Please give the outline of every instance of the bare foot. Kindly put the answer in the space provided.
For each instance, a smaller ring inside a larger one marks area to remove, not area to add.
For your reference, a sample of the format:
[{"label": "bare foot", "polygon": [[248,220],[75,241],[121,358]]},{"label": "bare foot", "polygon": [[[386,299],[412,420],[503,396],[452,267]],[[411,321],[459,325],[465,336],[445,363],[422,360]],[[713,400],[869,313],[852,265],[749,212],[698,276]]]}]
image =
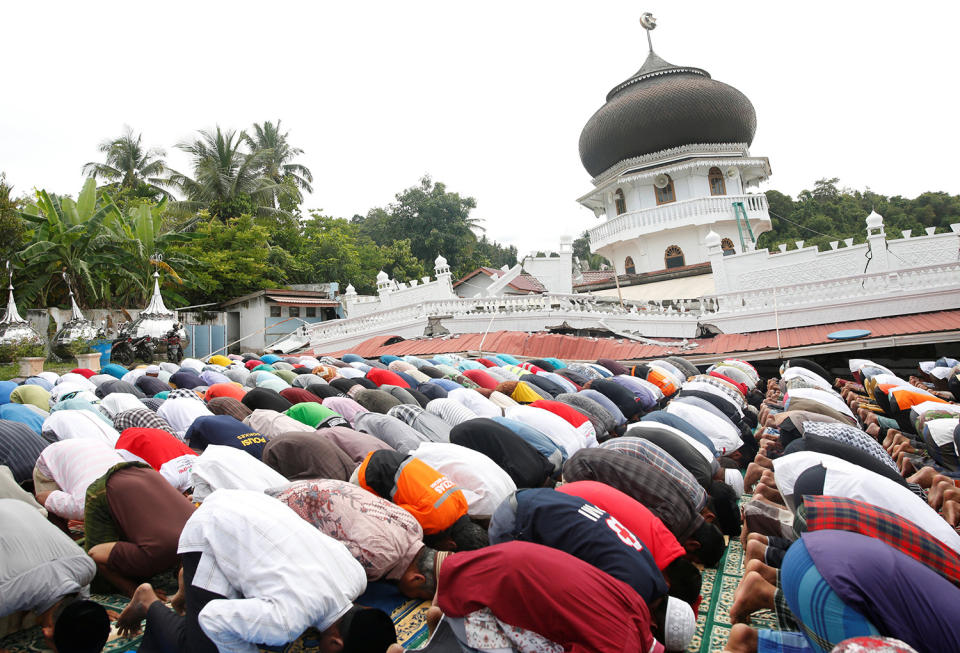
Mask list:
[{"label": "bare foot", "polygon": [[772,585],[776,585],[777,579],[777,569],[772,566],[766,565],[762,560],[754,559],[747,562],[745,569],[745,573],[756,572],[762,576],[766,582]]},{"label": "bare foot", "polygon": [[744,624],[735,624],[732,628],[727,642],[723,649],[725,653],[756,653],[758,650],[758,631]]},{"label": "bare foot", "polygon": [[762,563],[765,559],[765,554],[768,546],[758,541],[748,539],[747,545],[744,551],[745,560],[745,564],[753,560],[760,560]]},{"label": "bare foot", "polygon": [[925,466],[907,479],[908,482],[917,484],[925,489],[929,489],[938,473],[933,467]]},{"label": "bare foot", "polygon": [[159,600],[150,583],[144,583],[137,588],[130,602],[122,612],[117,620],[118,632],[121,637],[131,637],[137,635],[141,630],[141,623],[145,617],[150,606]]},{"label": "bare foot", "polygon": [[171,606],[174,611],[181,616],[185,614],[185,590],[183,582],[183,570],[181,566],[178,575],[178,589],[171,599]]},{"label": "bare foot", "polygon": [[430,634],[434,632],[440,621],[443,615],[442,611],[438,606],[433,606],[428,609],[425,618]]},{"label": "bare foot", "polygon": [[750,615],[759,610],[765,608],[772,609],[775,586],[770,585],[757,571],[751,571],[744,576],[736,593],[734,603],[729,612],[731,623],[749,623]]}]

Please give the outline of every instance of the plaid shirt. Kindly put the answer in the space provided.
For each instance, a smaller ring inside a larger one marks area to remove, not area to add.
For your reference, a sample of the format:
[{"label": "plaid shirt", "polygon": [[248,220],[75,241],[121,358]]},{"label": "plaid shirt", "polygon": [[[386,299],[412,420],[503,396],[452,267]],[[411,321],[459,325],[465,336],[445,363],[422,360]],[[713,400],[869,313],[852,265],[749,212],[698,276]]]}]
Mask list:
[{"label": "plaid shirt", "polygon": [[175,432],[166,420],[148,408],[124,410],[113,417],[113,423],[114,427],[118,433],[122,433],[126,428],[150,428],[163,430],[171,433]]},{"label": "plaid shirt", "polygon": [[804,434],[810,434],[827,438],[863,451],[889,467],[899,474],[899,469],[896,463],[878,442],[861,430],[852,426],[838,423],[805,421],[802,425]]},{"label": "plaid shirt", "polygon": [[631,436],[624,436],[611,439],[599,446],[604,449],[609,449],[641,459],[670,475],[682,488],[698,512],[706,505],[707,497],[705,490],[697,481],[695,477],[672,456],[659,446],[649,440]]},{"label": "plaid shirt", "polygon": [[562,475],[564,481],[593,480],[612,486],[643,504],[654,513],[680,542],[685,542],[704,520],[686,494],[673,477],[655,466],[630,456],[623,455],[619,452],[601,448],[586,448],[578,451],[563,464]]},{"label": "plaid shirt", "polygon": [[728,397],[742,410],[746,404],[744,397],[740,393],[740,392],[728,383],[717,378],[706,375],[697,375],[688,379],[686,383],[697,382],[701,382],[712,385],[722,391]]},{"label": "plaid shirt", "polygon": [[415,421],[424,411],[420,406],[416,406],[409,404],[399,404],[401,405],[393,406],[388,412],[388,414],[413,427]]},{"label": "plaid shirt", "polygon": [[956,585],[960,586],[960,555],[913,523],[887,510],[856,500],[826,496],[804,496],[800,525],[805,520],[805,531],[830,530],[841,530],[854,532],[881,540],[929,567]]},{"label": "plaid shirt", "polygon": [[253,411],[238,400],[232,397],[217,397],[207,402],[207,407],[214,415],[228,415],[233,417],[239,421],[245,420]]}]

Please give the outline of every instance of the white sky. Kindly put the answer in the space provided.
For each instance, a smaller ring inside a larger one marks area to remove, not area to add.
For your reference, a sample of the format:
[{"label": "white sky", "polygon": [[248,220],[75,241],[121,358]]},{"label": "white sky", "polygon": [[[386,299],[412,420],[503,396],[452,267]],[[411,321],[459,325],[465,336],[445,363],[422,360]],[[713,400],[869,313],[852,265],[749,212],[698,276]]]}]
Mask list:
[{"label": "white sky", "polygon": [[143,132],[145,144],[165,147],[172,167],[189,170],[185,157],[172,146],[198,129],[216,126],[245,128],[255,121],[280,118],[315,176],[314,191],[304,204],[344,218],[386,204],[425,173],[479,202],[474,215],[484,220],[489,237],[527,251],[556,247],[561,233],[577,235],[597,220],[574,200],[592,187],[578,157],[578,133],[608,91],[640,68],[648,49],[638,16],[649,9],[659,20],[653,38],[657,53],[673,64],[699,66],[748,95],[757,110],[758,129],[751,153],[770,157],[774,175],[768,186],[794,195],[820,177],[839,176],[842,185],[911,197],[929,189],[960,193],[957,71],[960,2],[694,2],[688,1],[514,2],[214,2],[18,2],[6,4],[0,49],[3,77],[0,105],[0,168],[19,192],[35,187],[75,194],[82,184],[81,165],[100,156],[95,146],[128,124]]}]

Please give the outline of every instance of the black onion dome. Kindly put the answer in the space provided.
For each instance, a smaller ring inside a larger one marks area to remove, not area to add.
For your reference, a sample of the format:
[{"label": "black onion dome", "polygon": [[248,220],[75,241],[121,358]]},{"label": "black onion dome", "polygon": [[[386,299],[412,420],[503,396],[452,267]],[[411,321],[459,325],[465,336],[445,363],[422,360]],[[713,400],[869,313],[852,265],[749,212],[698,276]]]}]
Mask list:
[{"label": "black onion dome", "polygon": [[643,66],[635,75],[612,89],[607,96],[607,102],[587,122],[580,136],[579,149],[582,163],[590,175],[595,177],[621,161],[671,148],[693,144],[752,143],[756,127],[756,115],[753,105],[745,95],[729,85],[713,80],[707,72],[698,68],[673,66],[651,51]]}]

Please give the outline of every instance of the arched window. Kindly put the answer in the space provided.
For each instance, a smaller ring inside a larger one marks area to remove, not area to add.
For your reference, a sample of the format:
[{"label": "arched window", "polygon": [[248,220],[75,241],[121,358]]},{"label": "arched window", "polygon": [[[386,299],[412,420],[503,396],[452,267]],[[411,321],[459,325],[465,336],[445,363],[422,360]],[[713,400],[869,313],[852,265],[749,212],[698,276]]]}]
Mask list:
[{"label": "arched window", "polygon": [[666,249],[664,258],[665,264],[665,268],[669,269],[674,268],[683,267],[685,263],[684,255],[681,249],[675,245],[671,245]]},{"label": "arched window", "polygon": [[726,193],[724,175],[718,167],[712,167],[709,171],[708,176],[711,195],[725,195]]},{"label": "arched window", "polygon": [[655,183],[654,187],[657,205],[674,202],[676,198],[673,179],[668,175],[664,175],[668,181],[667,185],[662,188],[658,187]]},{"label": "arched window", "polygon": [[734,254],[735,250],[734,245],[731,239],[727,238],[723,238],[721,242],[721,248],[724,254],[725,255]]},{"label": "arched window", "polygon": [[618,215],[622,214],[626,212],[626,205],[624,193],[621,189],[617,189],[615,193],[615,204],[616,214]]},{"label": "arched window", "polygon": [[626,274],[634,274],[636,273],[635,269],[635,265],[632,257],[628,256],[624,262],[624,270]]}]

